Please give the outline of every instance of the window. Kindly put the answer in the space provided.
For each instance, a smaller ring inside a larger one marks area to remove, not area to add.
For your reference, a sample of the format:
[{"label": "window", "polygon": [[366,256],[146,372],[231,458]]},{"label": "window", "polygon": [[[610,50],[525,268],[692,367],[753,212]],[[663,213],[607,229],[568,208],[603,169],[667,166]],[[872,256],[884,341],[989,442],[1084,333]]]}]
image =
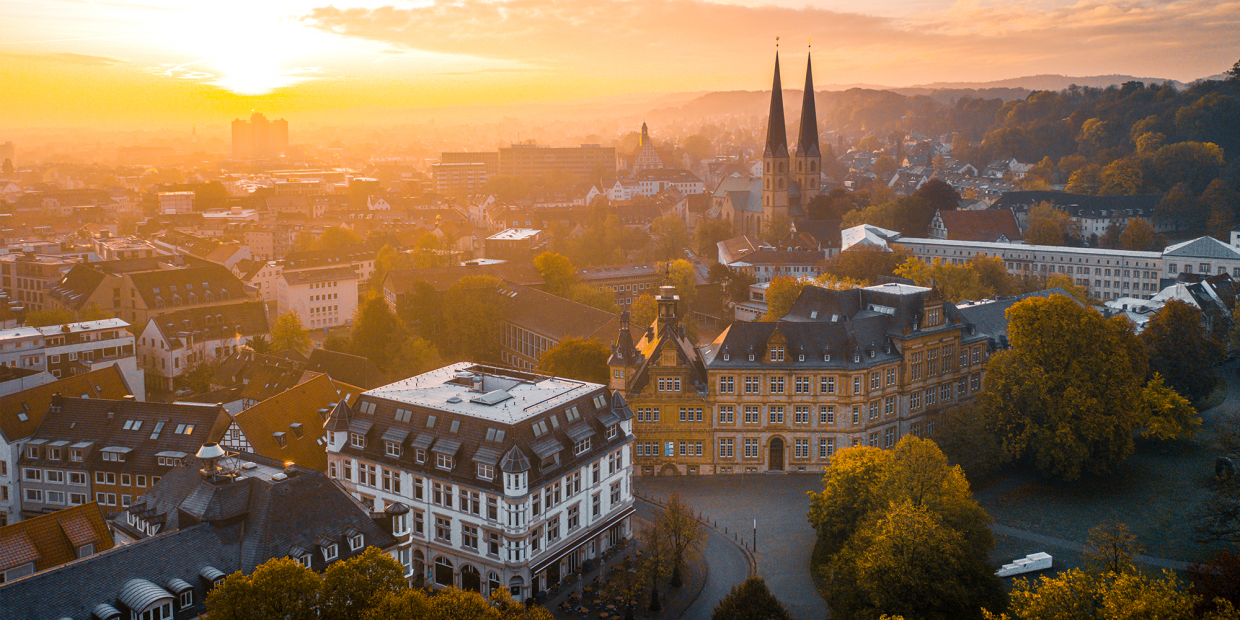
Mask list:
[{"label": "window", "polygon": [[970,391],[975,392],[980,389],[980,373],[974,373],[970,378]]},{"label": "window", "polygon": [[795,416],[793,421],[797,424],[810,424],[810,407],[807,405],[799,405],[794,407]]},{"label": "window", "polygon": [[680,408],[679,413],[681,422],[698,422],[703,421],[702,408]]},{"label": "window", "polygon": [[447,518],[437,516],[435,520],[436,522],[436,538],[449,543],[451,542],[451,520]]},{"label": "window", "polygon": [[[70,471],[68,474],[68,485],[83,486],[87,485],[87,476],[85,472]],[[140,486],[145,486],[145,476],[138,476],[140,482]]]},{"label": "window", "polygon": [[862,394],[862,379],[860,375],[853,377],[853,395]]},{"label": "window", "polygon": [[794,440],[794,458],[804,459],[809,457],[809,440],[806,438],[798,438]]},{"label": "window", "polygon": [[495,471],[493,465],[478,463],[477,466],[477,475],[480,479],[493,480]]},{"label": "window", "polygon": [[828,458],[834,455],[835,448],[835,442],[834,438],[820,438],[819,443],[819,458]]},{"label": "window", "polygon": [[31,502],[42,503],[43,501],[43,491],[39,489],[24,489],[25,501]]},{"label": "window", "polygon": [[820,406],[819,414],[820,420],[819,424],[835,424],[835,406]]},{"label": "window", "polygon": [[574,505],[568,509],[566,523],[567,521],[567,530],[570,531],[574,530],[580,526],[580,509],[579,505]]},{"label": "window", "polygon": [[673,378],[659,378],[657,381],[658,387],[658,391],[677,392],[681,392],[681,378],[677,377]]},{"label": "window", "polygon": [[744,394],[756,394],[760,393],[760,378],[756,376],[747,376],[744,380]]},{"label": "window", "polygon": [[921,391],[914,391],[910,396],[910,410],[917,410],[921,408]]},{"label": "window", "polygon": [[879,417],[880,405],[880,401],[875,401],[869,402],[869,419],[875,419]]},{"label": "window", "polygon": [[952,384],[949,382],[941,385],[939,389],[939,400],[944,403],[952,401]]},{"label": "window", "polygon": [[591,440],[588,436],[582,440],[575,443],[574,448],[574,454],[577,455],[583,454],[591,449]]},{"label": "window", "polygon": [[860,424],[860,417],[861,405],[852,405],[852,424]]},{"label": "window", "polygon": [[399,457],[401,453],[401,447],[399,443],[392,441],[385,441],[385,452],[387,456],[395,457]]},{"label": "window", "polygon": [[617,481],[610,484],[610,505],[614,506],[620,503],[621,499],[621,481]]},{"label": "window", "polygon": [[780,362],[784,361],[784,349],[781,345],[777,347],[771,347],[769,353],[769,357],[770,361],[775,362]]},{"label": "window", "polygon": [[438,453],[436,455],[436,467],[441,469],[450,470],[453,468],[453,460],[452,456]]},{"label": "window", "polygon": [[559,515],[549,518],[547,524],[547,541],[549,545],[560,538]]},{"label": "window", "polygon": [[883,442],[884,448],[892,448],[895,444],[895,428],[888,428],[884,430],[884,438]]},{"label": "window", "polygon": [[398,494],[401,492],[401,472],[384,468],[382,471],[382,488],[386,491]]},{"label": "window", "polygon": [[820,392],[824,394],[836,394],[835,381],[835,377],[822,377],[820,381]]},{"label": "window", "polygon": [[875,390],[880,389],[881,385],[881,373],[875,372],[870,374],[870,389]]},{"label": "window", "polygon": [[[43,478],[43,470],[32,468],[23,468],[23,481],[41,481]],[[97,472],[97,477],[99,477],[103,472]]]},{"label": "window", "polygon": [[785,377],[769,377],[769,393],[774,394],[783,394],[785,387]]},{"label": "window", "polygon": [[745,438],[743,443],[744,447],[744,458],[759,458],[759,440],[756,438]]},{"label": "window", "polygon": [[478,531],[477,527],[462,523],[461,527],[462,547],[476,551],[478,550]]},{"label": "window", "polygon": [[734,455],[734,442],[733,438],[721,438],[719,441],[719,456],[723,458],[732,458]]},{"label": "window", "polygon": [[734,424],[734,406],[730,405],[723,405],[719,407],[718,420],[720,424]]},{"label": "window", "polygon": [[744,414],[743,422],[746,424],[756,424],[760,423],[759,416],[760,407],[756,405],[745,405],[743,410]]},{"label": "window", "polygon": [[886,375],[887,381],[886,383],[888,387],[896,385],[896,375],[897,377],[896,369],[891,368],[886,370]]},{"label": "window", "polygon": [[895,397],[887,397],[884,401],[884,415],[892,415],[895,410]]},{"label": "window", "polygon": [[773,405],[768,407],[768,418],[770,424],[784,424],[784,406],[780,405]]},{"label": "window", "polygon": [[810,394],[810,377],[794,377],[794,390],[796,394]]},{"label": "window", "polygon": [[638,408],[637,421],[640,422],[659,422],[660,413],[659,408]]},{"label": "window", "polygon": [[925,390],[925,394],[924,399],[925,405],[928,406],[935,404],[936,400],[936,389],[932,387]]},{"label": "window", "polygon": [[735,378],[731,376],[719,377],[719,393],[726,394],[731,394],[735,392]]},{"label": "window", "polygon": [[180,609],[185,609],[189,607],[193,604],[193,591],[191,588],[180,593],[179,597]]}]

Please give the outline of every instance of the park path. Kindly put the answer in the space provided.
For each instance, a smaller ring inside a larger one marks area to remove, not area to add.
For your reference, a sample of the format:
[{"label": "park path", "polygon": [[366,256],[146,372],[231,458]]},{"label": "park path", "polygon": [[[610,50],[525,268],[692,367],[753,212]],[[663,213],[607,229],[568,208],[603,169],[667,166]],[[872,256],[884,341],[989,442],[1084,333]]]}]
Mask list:
[{"label": "park path", "polygon": [[[1084,545],[1078,542],[1011,527],[997,523],[992,523],[991,528],[995,534],[1010,537],[1047,546],[1084,553]],[[1186,570],[1191,563],[1181,561],[1143,555],[1139,555],[1134,558],[1138,563],[1156,567],[1177,570]]]}]

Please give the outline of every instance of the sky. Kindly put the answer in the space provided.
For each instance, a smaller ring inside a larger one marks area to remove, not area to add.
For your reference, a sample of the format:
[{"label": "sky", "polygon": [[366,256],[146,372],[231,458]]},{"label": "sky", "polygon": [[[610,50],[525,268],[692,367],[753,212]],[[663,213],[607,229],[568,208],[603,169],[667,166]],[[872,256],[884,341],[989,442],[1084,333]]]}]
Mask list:
[{"label": "sky", "polygon": [[4,0],[0,12],[0,126],[170,121],[236,116],[256,109],[280,116],[349,109],[492,105],[526,101],[564,101],[626,94],[769,88],[776,37],[783,56],[784,85],[800,86],[806,49],[812,45],[816,84],[878,84],[896,86],[953,81],[976,82],[1040,74],[1089,75],[1121,74],[1188,81],[1224,71],[1240,57],[1240,0],[1033,0],[1006,2],[979,0],[778,0],[761,3],[742,0],[242,0]]}]

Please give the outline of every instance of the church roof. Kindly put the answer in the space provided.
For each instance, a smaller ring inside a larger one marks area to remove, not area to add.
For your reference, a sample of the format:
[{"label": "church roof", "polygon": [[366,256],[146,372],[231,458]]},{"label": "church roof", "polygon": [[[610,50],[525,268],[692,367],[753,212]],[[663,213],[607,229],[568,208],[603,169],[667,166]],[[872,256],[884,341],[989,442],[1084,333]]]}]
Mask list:
[{"label": "church roof", "polygon": [[815,99],[812,78],[812,59],[807,58],[807,68],[797,147],[797,155],[803,157],[821,157],[819,143],[817,125]]},{"label": "church roof", "polygon": [[786,130],[778,54],[777,52],[776,58],[767,133],[767,139],[764,157],[788,157]]}]

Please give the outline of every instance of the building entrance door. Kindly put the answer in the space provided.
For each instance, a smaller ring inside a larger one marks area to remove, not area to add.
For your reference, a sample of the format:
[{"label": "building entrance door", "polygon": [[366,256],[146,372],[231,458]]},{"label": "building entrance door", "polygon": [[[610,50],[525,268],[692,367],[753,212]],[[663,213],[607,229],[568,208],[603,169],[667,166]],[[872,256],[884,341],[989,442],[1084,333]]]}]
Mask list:
[{"label": "building entrance door", "polygon": [[769,459],[768,470],[784,471],[784,441],[780,438],[776,438],[771,439],[769,447]]}]

